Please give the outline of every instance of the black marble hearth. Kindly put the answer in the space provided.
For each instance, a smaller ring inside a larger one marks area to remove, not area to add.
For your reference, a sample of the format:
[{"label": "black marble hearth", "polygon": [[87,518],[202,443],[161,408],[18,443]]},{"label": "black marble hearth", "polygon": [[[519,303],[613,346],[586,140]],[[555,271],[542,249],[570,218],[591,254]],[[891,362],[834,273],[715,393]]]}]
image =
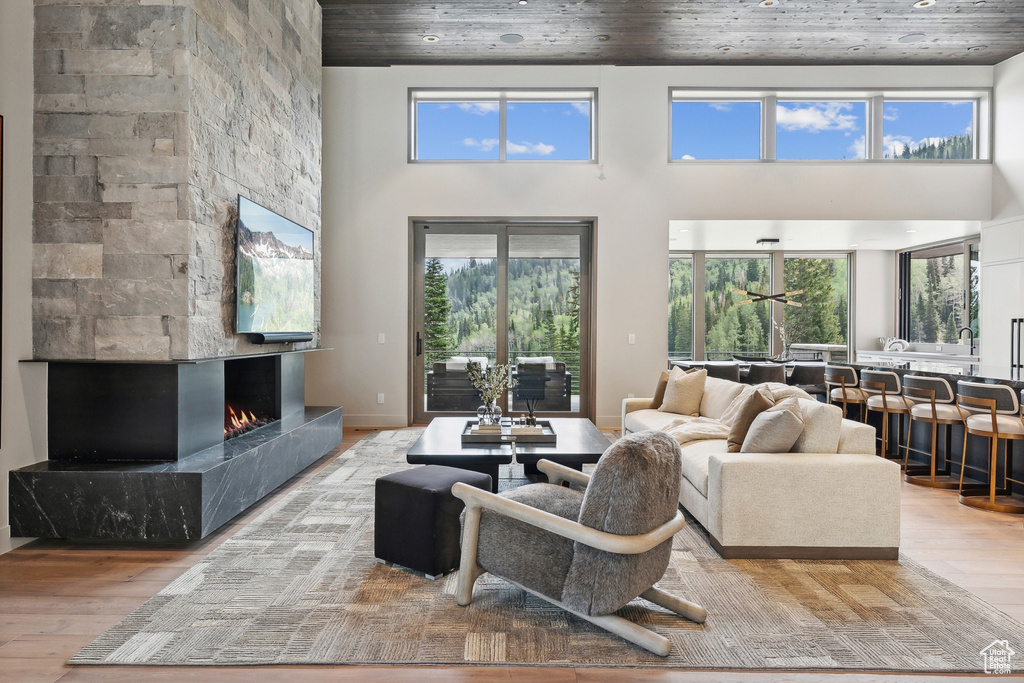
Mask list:
[{"label": "black marble hearth", "polygon": [[[48,460],[9,472],[11,535],[29,537],[147,541],[187,540],[205,537],[342,442],[342,408],[304,406],[304,356],[303,352],[192,361],[148,363],[52,362],[48,368]],[[274,421],[225,441],[224,414],[227,403]]]},{"label": "black marble hearth", "polygon": [[10,472],[10,515],[13,536],[56,538],[154,541],[202,539],[337,446],[342,440],[342,408],[306,407],[303,411],[180,460],[160,463],[90,463],[47,461]]}]

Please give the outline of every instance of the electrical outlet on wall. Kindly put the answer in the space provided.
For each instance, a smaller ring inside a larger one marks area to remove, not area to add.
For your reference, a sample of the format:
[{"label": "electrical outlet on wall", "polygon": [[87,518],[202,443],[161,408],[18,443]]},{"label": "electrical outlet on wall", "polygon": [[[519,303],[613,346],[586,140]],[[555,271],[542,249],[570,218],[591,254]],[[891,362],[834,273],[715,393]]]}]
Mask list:
[{"label": "electrical outlet on wall", "polygon": [[377,396],[377,404],[384,404],[384,394],[382,393],[378,393]]}]

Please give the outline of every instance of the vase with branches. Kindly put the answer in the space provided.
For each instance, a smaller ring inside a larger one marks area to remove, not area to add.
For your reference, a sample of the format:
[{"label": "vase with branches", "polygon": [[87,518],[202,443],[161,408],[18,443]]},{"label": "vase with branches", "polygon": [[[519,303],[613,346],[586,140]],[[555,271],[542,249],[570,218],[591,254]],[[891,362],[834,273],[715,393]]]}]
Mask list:
[{"label": "vase with branches", "polygon": [[467,364],[467,374],[471,383],[480,393],[485,404],[477,411],[482,423],[494,424],[500,421],[501,409],[497,404],[500,397],[509,390],[516,387],[518,383],[516,378],[512,376],[513,364],[509,363],[504,365],[498,364],[483,369],[478,362],[472,361]]}]

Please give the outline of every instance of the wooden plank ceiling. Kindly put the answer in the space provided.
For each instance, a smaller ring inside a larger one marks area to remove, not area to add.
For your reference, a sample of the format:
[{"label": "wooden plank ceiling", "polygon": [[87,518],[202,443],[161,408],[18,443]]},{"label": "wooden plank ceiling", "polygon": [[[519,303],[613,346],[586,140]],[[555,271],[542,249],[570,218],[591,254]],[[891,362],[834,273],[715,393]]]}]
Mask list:
[{"label": "wooden plank ceiling", "polygon": [[[992,65],[1024,51],[1024,0],[935,0],[931,6],[915,8],[915,0],[528,0],[524,5],[517,0],[319,0],[323,10],[323,65],[328,66],[365,66],[450,64],[623,65]],[[507,34],[521,35],[523,41],[512,43],[501,40]],[[436,36],[434,43],[425,41],[424,36]]]}]

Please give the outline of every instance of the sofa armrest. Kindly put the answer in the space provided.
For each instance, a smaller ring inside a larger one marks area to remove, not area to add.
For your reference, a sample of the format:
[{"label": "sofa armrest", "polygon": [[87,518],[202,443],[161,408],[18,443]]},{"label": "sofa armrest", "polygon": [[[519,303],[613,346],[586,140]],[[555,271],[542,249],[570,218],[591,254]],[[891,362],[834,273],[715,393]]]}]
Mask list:
[{"label": "sofa armrest", "polygon": [[876,429],[872,426],[847,419],[843,419],[840,428],[840,435],[837,453],[875,455]]},{"label": "sofa armrest", "polygon": [[625,416],[629,413],[638,410],[648,409],[652,407],[653,398],[627,398],[622,400],[622,410],[620,428],[624,430],[625,420]]},{"label": "sofa armrest", "polygon": [[898,464],[873,455],[790,453],[777,454],[723,453],[712,455],[709,460],[708,501],[708,530],[721,546],[737,548],[747,547],[888,549],[894,554],[900,539],[900,468]]}]

